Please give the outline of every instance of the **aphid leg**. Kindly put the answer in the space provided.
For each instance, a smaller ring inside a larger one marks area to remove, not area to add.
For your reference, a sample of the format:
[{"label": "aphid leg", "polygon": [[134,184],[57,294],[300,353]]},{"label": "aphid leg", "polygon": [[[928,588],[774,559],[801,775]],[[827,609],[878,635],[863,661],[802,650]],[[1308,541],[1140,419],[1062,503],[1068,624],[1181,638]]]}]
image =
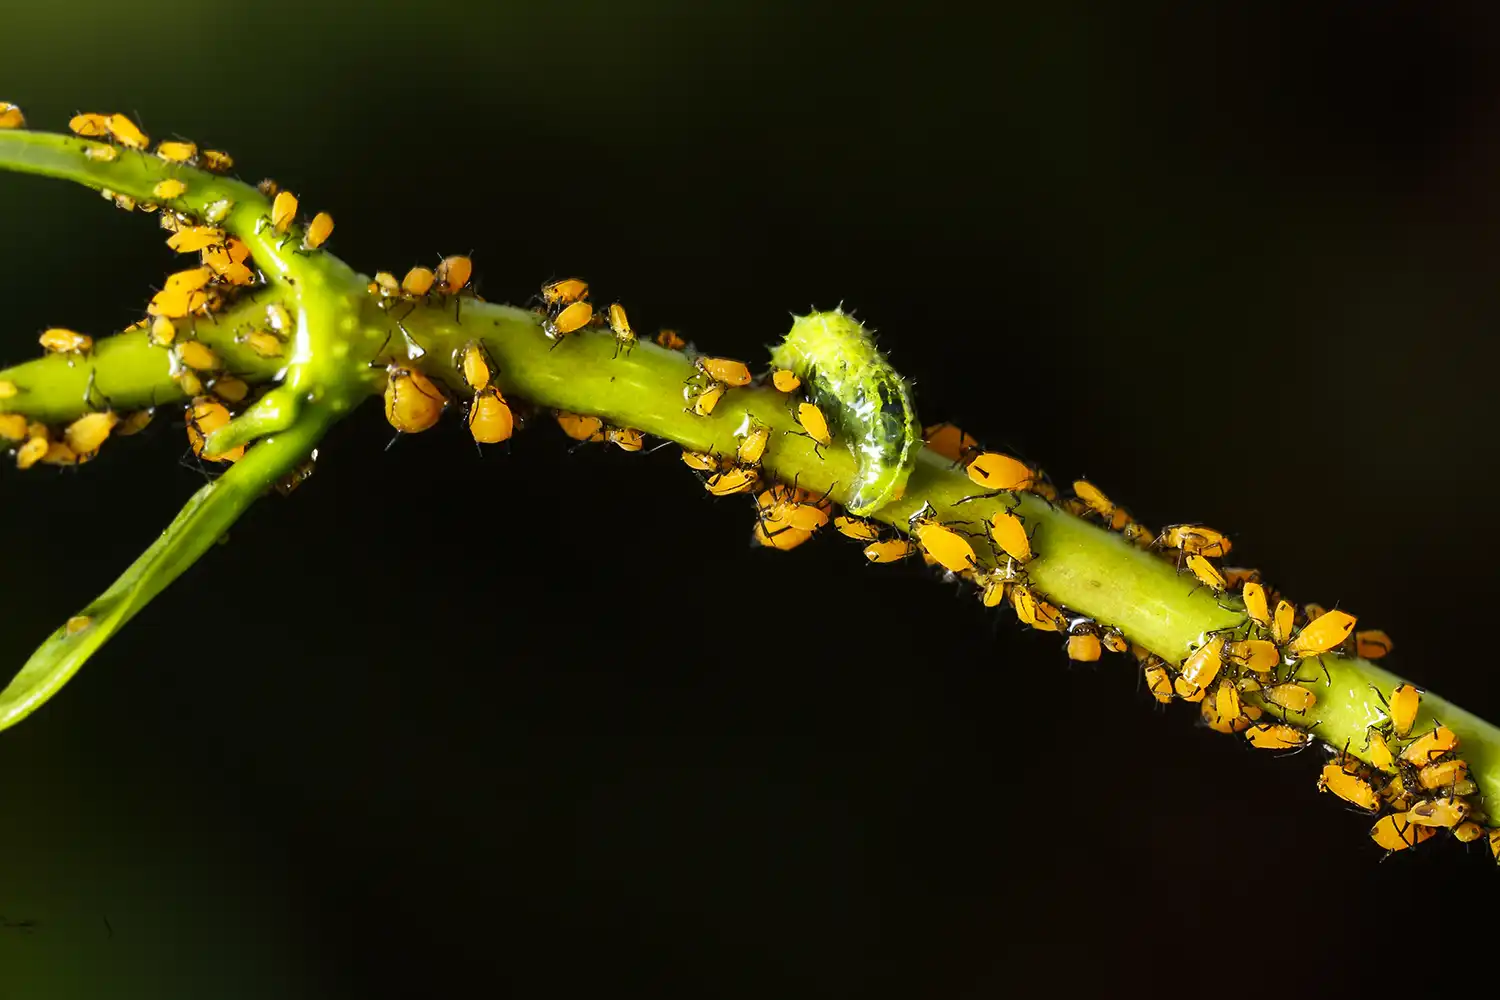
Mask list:
[{"label": "aphid leg", "polygon": [[1001,496],[1003,493],[1011,492],[1014,497],[1013,491],[998,490],[989,493],[979,494],[968,496],[954,502],[951,506],[955,506],[972,501],[990,499]]}]

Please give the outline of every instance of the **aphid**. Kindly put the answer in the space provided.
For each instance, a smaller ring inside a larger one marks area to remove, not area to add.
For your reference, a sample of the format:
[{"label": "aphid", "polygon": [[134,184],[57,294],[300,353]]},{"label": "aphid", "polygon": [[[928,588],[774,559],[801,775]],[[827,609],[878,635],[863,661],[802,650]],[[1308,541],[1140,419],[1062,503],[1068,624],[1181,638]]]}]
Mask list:
[{"label": "aphid", "polygon": [[1484,834],[1483,828],[1473,821],[1464,821],[1453,829],[1453,836],[1462,843],[1469,843],[1480,839]]},{"label": "aphid", "polygon": [[600,418],[563,411],[557,411],[556,418],[559,426],[567,436],[575,440],[587,442],[604,441],[604,423]]},{"label": "aphid", "polygon": [[713,454],[684,450],[681,457],[683,462],[691,468],[698,471],[715,472],[721,467],[719,461]]},{"label": "aphid", "polygon": [[211,268],[221,279],[232,284],[243,286],[254,284],[257,276],[244,262],[249,258],[249,251],[246,245],[234,237],[229,237],[223,247],[211,247],[203,249],[201,256],[203,263]]},{"label": "aphid", "polygon": [[477,392],[469,407],[467,423],[472,436],[478,444],[495,444],[509,439],[513,434],[514,422],[512,411],[497,389],[484,388]]},{"label": "aphid", "polygon": [[274,197],[271,216],[271,222],[276,233],[284,234],[295,219],[298,208],[298,199],[294,194],[288,191],[281,191]]},{"label": "aphid", "polygon": [[612,427],[607,429],[606,434],[607,441],[628,452],[641,452],[644,442],[644,437],[640,430],[629,428]]},{"label": "aphid", "polygon": [[155,198],[162,200],[169,200],[177,198],[186,192],[187,188],[185,183],[176,179],[167,179],[159,182],[152,188],[152,193]]},{"label": "aphid", "polygon": [[1367,733],[1367,742],[1365,748],[1369,756],[1370,762],[1381,771],[1390,772],[1395,770],[1395,759],[1383,735],[1378,730],[1370,729]]},{"label": "aphid", "polygon": [[1371,838],[1381,847],[1391,852],[1401,851],[1414,846],[1430,838],[1436,831],[1432,828],[1414,824],[1405,813],[1394,813],[1382,817],[1375,823],[1370,832]]},{"label": "aphid", "polygon": [[1353,629],[1357,619],[1345,612],[1336,610],[1327,612],[1310,621],[1292,640],[1287,649],[1287,655],[1298,658],[1325,653],[1343,643]]},{"label": "aphid", "polygon": [[232,168],[234,164],[233,156],[225,152],[216,150],[204,150],[201,155],[200,164],[206,170],[219,173],[225,172]]},{"label": "aphid", "polygon": [[1215,567],[1202,555],[1195,553],[1188,553],[1185,558],[1187,567],[1200,582],[1216,593],[1222,593],[1227,587],[1227,582]]},{"label": "aphid", "polygon": [[112,411],[104,411],[85,414],[68,425],[64,432],[64,441],[80,458],[93,455],[103,444],[119,421],[119,416]]},{"label": "aphid", "polygon": [[188,141],[162,141],[157,146],[156,155],[167,162],[178,163],[187,163],[191,161],[197,156],[198,150],[195,143]]},{"label": "aphid", "polygon": [[1288,725],[1268,723],[1259,723],[1246,730],[1244,735],[1254,748],[1280,750],[1301,748],[1311,741],[1311,735]]},{"label": "aphid", "polygon": [[705,416],[711,415],[714,409],[727,390],[723,384],[715,382],[708,385],[692,397],[692,410],[695,414]]},{"label": "aphid", "polygon": [[775,389],[783,393],[790,393],[796,390],[802,383],[801,379],[795,373],[788,369],[778,368],[773,368],[771,378],[772,383]]},{"label": "aphid", "polygon": [[1277,605],[1270,626],[1273,641],[1279,645],[1287,640],[1291,633],[1295,618],[1296,608],[1289,602],[1282,600]]},{"label": "aphid", "polygon": [[1281,657],[1275,644],[1267,640],[1228,641],[1225,646],[1225,655],[1230,661],[1255,672],[1264,673],[1272,671],[1280,663]]},{"label": "aphid", "polygon": [[753,490],[760,483],[758,470],[733,467],[711,475],[705,482],[705,487],[712,495],[720,497]]},{"label": "aphid", "polygon": [[0,399],[7,399],[15,397],[18,393],[19,389],[13,381],[7,380],[0,380]]},{"label": "aphid", "polygon": [[488,387],[493,376],[489,359],[483,345],[478,341],[470,341],[461,349],[459,368],[464,381],[472,391],[478,392]]},{"label": "aphid", "polygon": [[69,618],[65,624],[64,629],[66,635],[71,637],[84,631],[92,625],[92,620],[90,616],[82,615],[78,615]]},{"label": "aphid", "polygon": [[187,418],[187,433],[193,453],[198,457],[217,462],[235,462],[242,458],[247,446],[241,445],[221,454],[209,456],[204,454],[205,442],[208,436],[230,423],[232,414],[223,403],[208,397],[200,396],[192,399]]},{"label": "aphid", "polygon": [[1457,746],[1460,740],[1451,730],[1436,724],[1434,730],[1423,735],[1406,748],[1401,758],[1413,764],[1425,765],[1434,761]]},{"label": "aphid", "polygon": [[91,337],[65,328],[49,328],[39,338],[39,342],[47,351],[57,353],[83,353],[92,349],[93,341]]},{"label": "aphid", "polygon": [[449,295],[456,294],[469,284],[473,268],[471,259],[464,255],[451,255],[442,260],[435,271],[435,281],[440,292]]},{"label": "aphid", "polygon": [[1316,696],[1312,691],[1298,684],[1289,682],[1266,687],[1263,692],[1266,700],[1290,711],[1304,714],[1316,703]]},{"label": "aphid", "polygon": [[783,551],[789,551],[811,539],[814,533],[811,531],[787,527],[771,530],[765,522],[758,520],[752,533],[753,540],[759,545]]},{"label": "aphid", "polygon": [[993,452],[984,452],[975,457],[966,468],[969,479],[979,485],[993,490],[1013,491],[1030,490],[1035,484],[1039,476],[1033,469],[1013,457]]},{"label": "aphid", "polygon": [[1057,608],[1038,596],[1032,588],[1022,583],[1013,583],[1009,589],[1012,606],[1021,622],[1043,631],[1061,631],[1068,625]]},{"label": "aphid", "polygon": [[214,379],[213,386],[213,393],[230,404],[238,404],[244,401],[249,393],[248,383],[237,377],[225,375]]},{"label": "aphid", "polygon": [[1165,662],[1159,658],[1151,657],[1143,666],[1143,673],[1150,692],[1155,700],[1162,704],[1169,704],[1173,699],[1173,684]]},{"label": "aphid", "polygon": [[1149,549],[1154,540],[1155,534],[1144,525],[1135,521],[1130,521],[1122,530],[1122,536],[1130,543],[1140,548]]},{"label": "aphid", "polygon": [[202,382],[192,370],[184,370],[174,377],[183,394],[190,397],[200,396],[205,392]]},{"label": "aphid", "polygon": [[[1238,694],[1231,682],[1221,682],[1213,691],[1213,697],[1202,697],[1200,707],[1200,717],[1206,726],[1215,731],[1227,734],[1237,731],[1235,724],[1238,705]],[[1226,713],[1224,708],[1235,708],[1236,712]],[[1242,730],[1249,722],[1240,724],[1238,729]]]},{"label": "aphid", "polygon": [[1009,556],[1019,562],[1029,561],[1033,556],[1031,545],[1023,521],[1012,512],[1007,510],[999,510],[991,518],[988,525],[990,535],[996,544]]},{"label": "aphid", "polygon": [[1470,809],[1469,804],[1461,798],[1450,799],[1441,798],[1418,801],[1412,805],[1407,813],[1407,818],[1412,822],[1423,826],[1451,828],[1466,819]]},{"label": "aphid", "polygon": [[1382,630],[1362,630],[1355,633],[1356,655],[1369,660],[1376,660],[1388,654],[1393,648],[1393,643],[1389,635]]},{"label": "aphid", "polygon": [[940,523],[936,518],[935,511],[928,505],[911,516],[908,523],[910,530],[924,550],[946,569],[955,573],[974,569],[977,562],[972,546],[956,531]]},{"label": "aphid", "polygon": [[326,241],[334,230],[334,219],[326,210],[316,214],[305,230],[303,242],[303,247],[307,249],[315,249],[321,247]]},{"label": "aphid", "polygon": [[[162,316],[170,318],[182,318],[207,307],[211,301],[207,293],[199,289],[173,288],[166,288],[154,295],[148,304],[147,311],[151,316]],[[209,268],[202,268],[203,272],[208,272]]]},{"label": "aphid", "polygon": [[1180,676],[1172,680],[1173,691],[1182,699],[1189,702],[1202,702],[1205,698],[1207,692],[1204,688],[1193,685]]},{"label": "aphid", "polygon": [[88,113],[75,115],[69,122],[69,129],[78,135],[90,138],[103,138],[109,136],[108,116]]},{"label": "aphid", "polygon": [[1188,684],[1197,688],[1205,688],[1213,682],[1223,665],[1222,655],[1225,639],[1221,636],[1213,636],[1186,658],[1180,670],[1181,678]]},{"label": "aphid", "polygon": [[770,435],[770,428],[764,425],[756,424],[749,429],[741,439],[737,449],[737,458],[740,464],[747,465],[758,465],[763,457]]},{"label": "aphid", "polygon": [[1100,659],[1102,652],[1102,647],[1098,636],[1091,632],[1084,632],[1069,636],[1067,643],[1067,654],[1070,660],[1081,662],[1094,662]]},{"label": "aphid", "polygon": [[1122,531],[1130,522],[1129,514],[1115,503],[1096,486],[1086,480],[1075,480],[1073,487],[1076,497],[1081,500],[1087,509],[1100,515],[1112,530]]},{"label": "aphid", "polygon": [[1497,862],[1500,862],[1500,827],[1489,829],[1488,836],[1488,844]]},{"label": "aphid", "polygon": [[609,306],[608,315],[610,327],[616,338],[616,357],[622,351],[628,355],[639,340],[631,327],[624,307],[617,302]]},{"label": "aphid", "polygon": [[1186,553],[1195,553],[1201,556],[1220,558],[1227,554],[1232,548],[1230,540],[1220,532],[1201,524],[1192,523],[1166,526],[1158,537],[1161,544],[1167,547],[1179,549]]},{"label": "aphid", "polygon": [[984,607],[991,608],[1000,605],[1005,599],[1010,578],[1002,571],[997,570],[975,580],[981,586],[981,601]]},{"label": "aphid", "polygon": [[1327,609],[1321,605],[1313,602],[1309,602],[1303,605],[1302,612],[1304,619],[1309,622],[1321,617],[1326,613]]},{"label": "aphid", "polygon": [[28,422],[24,414],[14,413],[0,413],[0,439],[12,441],[23,441],[27,438]]},{"label": "aphid", "polygon": [[798,407],[796,421],[816,444],[827,447],[831,442],[831,437],[826,419],[822,410],[812,402],[801,402]]},{"label": "aphid", "polygon": [[264,330],[257,330],[243,336],[243,341],[259,356],[268,358],[281,355],[285,346],[280,338],[270,331]]},{"label": "aphid", "polygon": [[724,358],[704,357],[697,360],[698,365],[710,378],[733,387],[741,387],[749,384],[752,378],[749,368],[742,362]]},{"label": "aphid", "polygon": [[1105,649],[1114,653],[1124,653],[1128,651],[1130,645],[1122,633],[1110,626],[1102,633],[1101,640]]},{"label": "aphid", "polygon": [[863,549],[863,553],[871,563],[886,563],[898,561],[907,558],[913,553],[914,549],[910,541],[904,538],[897,538],[872,543]]},{"label": "aphid", "polygon": [[1393,690],[1389,704],[1389,713],[1394,733],[1399,737],[1405,737],[1411,730],[1417,716],[1421,691],[1412,684],[1402,684]]},{"label": "aphid", "polygon": [[1469,773],[1467,761],[1455,759],[1427,765],[1419,773],[1419,783],[1421,787],[1428,790],[1453,787],[1468,780]]},{"label": "aphid", "polygon": [[106,126],[111,136],[122,145],[134,150],[145,150],[150,144],[149,137],[129,118],[122,114],[116,113],[108,116],[106,120]]},{"label": "aphid", "polygon": [[425,296],[430,290],[435,280],[435,273],[430,269],[425,267],[417,266],[410,269],[403,278],[400,287],[402,292],[407,296],[416,297]]},{"label": "aphid", "polygon": [[1247,583],[1262,584],[1262,576],[1259,570],[1246,567],[1224,567],[1223,571],[1227,582],[1231,588],[1238,588]]},{"label": "aphid", "polygon": [[[203,217],[206,222],[217,225],[227,218],[234,205],[234,201],[227,199],[219,199],[209,204],[204,210]],[[205,156],[211,155],[209,151]]]},{"label": "aphid", "polygon": [[180,343],[177,348],[177,355],[182,364],[189,368],[200,371],[216,371],[223,367],[222,361],[214,351],[201,342],[192,340],[187,340]]},{"label": "aphid", "polygon": [[384,395],[385,413],[390,424],[400,433],[418,433],[428,430],[437,423],[447,403],[445,395],[427,376],[418,370],[392,364],[388,369],[388,377]]},{"label": "aphid", "polygon": [[661,329],[654,340],[657,344],[670,350],[683,350],[688,343],[673,330],[667,329]]},{"label": "aphid", "polygon": [[397,281],[391,272],[380,271],[375,274],[374,279],[370,284],[369,291],[373,294],[378,293],[384,296],[391,297],[398,296],[401,292],[401,283]]},{"label": "aphid", "polygon": [[548,337],[556,339],[586,327],[593,319],[592,305],[584,301],[577,301],[567,306],[543,323],[543,331]]},{"label": "aphid", "polygon": [[844,515],[840,515],[833,520],[836,530],[847,537],[860,541],[872,541],[878,538],[879,534],[878,526],[869,521]]},{"label": "aphid", "polygon": [[118,149],[111,145],[96,145],[90,144],[85,147],[84,154],[87,159],[99,162],[113,162],[119,157]]},{"label": "aphid", "polygon": [[[1271,621],[1268,603],[1264,587],[1258,582],[1248,581],[1243,584],[1242,595],[1248,617],[1263,628],[1270,629]],[[1226,584],[1229,582],[1226,574]]]},{"label": "aphid", "polygon": [[316,466],[317,450],[315,449],[310,456],[285,475],[276,481],[274,485],[278,492],[283,496],[288,496],[314,474]]},{"label": "aphid", "polygon": [[17,105],[7,102],[0,102],[0,129],[13,129],[24,128],[26,123],[23,112]]},{"label": "aphid", "polygon": [[198,267],[175,272],[167,277],[163,290],[170,292],[189,292],[196,291],[207,285],[212,278],[212,270],[207,267]]},{"label": "aphid", "polygon": [[222,229],[211,226],[193,226],[177,230],[166,241],[169,248],[180,253],[201,251],[210,247],[225,245],[225,233]]},{"label": "aphid", "polygon": [[19,470],[26,470],[33,466],[47,454],[49,443],[45,437],[31,436],[16,450],[16,465]]},{"label": "aphid", "polygon": [[558,309],[588,298],[588,284],[579,278],[568,278],[544,285],[541,290],[543,301],[549,307]]},{"label": "aphid", "polygon": [[272,178],[264,178],[256,184],[256,189],[263,195],[268,198],[273,198],[280,192],[280,185]]}]

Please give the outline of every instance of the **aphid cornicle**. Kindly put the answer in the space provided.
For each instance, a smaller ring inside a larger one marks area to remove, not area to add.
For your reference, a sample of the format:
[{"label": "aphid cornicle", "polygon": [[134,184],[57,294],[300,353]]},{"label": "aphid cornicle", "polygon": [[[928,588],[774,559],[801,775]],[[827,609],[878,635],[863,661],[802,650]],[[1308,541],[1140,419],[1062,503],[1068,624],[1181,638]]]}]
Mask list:
[{"label": "aphid cornicle", "polygon": [[385,413],[391,426],[401,433],[418,433],[428,430],[437,423],[447,404],[446,396],[425,374],[416,369],[394,364],[388,367],[387,383],[384,392]]}]

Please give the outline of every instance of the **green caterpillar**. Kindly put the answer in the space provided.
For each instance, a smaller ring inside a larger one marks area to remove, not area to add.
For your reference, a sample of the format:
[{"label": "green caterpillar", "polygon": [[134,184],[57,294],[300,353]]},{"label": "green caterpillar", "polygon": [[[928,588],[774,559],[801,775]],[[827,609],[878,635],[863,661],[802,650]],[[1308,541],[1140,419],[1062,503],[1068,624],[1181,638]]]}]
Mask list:
[{"label": "green caterpillar", "polygon": [[782,343],[772,350],[772,363],[795,372],[811,389],[812,401],[824,411],[853,447],[859,469],[848,510],[858,517],[868,515],[887,503],[900,498],[922,446],[921,429],[906,383],[877,349],[871,336],[860,323],[838,309],[797,317]]}]

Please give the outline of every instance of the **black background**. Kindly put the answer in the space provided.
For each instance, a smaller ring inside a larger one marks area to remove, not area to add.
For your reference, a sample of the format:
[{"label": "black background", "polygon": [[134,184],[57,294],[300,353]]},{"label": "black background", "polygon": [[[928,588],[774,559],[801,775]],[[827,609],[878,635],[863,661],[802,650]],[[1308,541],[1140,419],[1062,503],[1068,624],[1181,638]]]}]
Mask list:
[{"label": "black background", "polygon": [[[1315,791],[1316,754],[1279,760],[1197,727],[1191,710],[1157,711],[1125,658],[1071,667],[1058,646],[913,567],[872,567],[833,537],[788,555],[752,549],[744,504],[709,501],[674,456],[569,449],[544,421],[481,460],[456,421],[392,447],[378,408],[366,408],[326,440],[317,476],[291,499],[269,498],[104,650],[54,702],[0,740],[1,915],[39,919],[35,933],[0,930],[0,996],[392,996],[553,996],[636,987],[700,995],[989,996],[1023,984],[1291,994],[1416,988],[1424,954],[1445,991],[1458,984],[1498,882],[1488,853],[1443,840],[1383,864],[1361,819]],[[1240,553],[1295,598],[1346,606],[1396,637],[1391,667],[1489,718],[1500,718],[1492,650],[1497,194],[1496,14],[1414,4],[1265,4],[1241,14],[1154,4],[947,9],[662,1],[517,10],[376,4],[359,14],[266,2],[244,9],[145,4],[133,19],[63,4],[17,13],[1,82],[39,128],[60,129],[74,110],[133,110],[155,138],[177,133],[233,151],[247,180],[270,174],[339,221],[330,248],[367,272],[472,250],[487,299],[524,301],[544,279],[579,273],[647,330],[670,325],[718,353],[758,360],[797,311],[844,302],[875,326],[929,421],[947,418],[1069,480],[1085,474],[1150,524],[1199,519],[1232,532]],[[46,632],[108,584],[197,486],[179,427],[164,421],[74,474],[0,472],[5,534],[0,662],[19,665]],[[154,226],[59,182],[0,177],[7,359],[31,357],[39,329],[56,323],[101,334],[131,322],[171,261]]]}]

